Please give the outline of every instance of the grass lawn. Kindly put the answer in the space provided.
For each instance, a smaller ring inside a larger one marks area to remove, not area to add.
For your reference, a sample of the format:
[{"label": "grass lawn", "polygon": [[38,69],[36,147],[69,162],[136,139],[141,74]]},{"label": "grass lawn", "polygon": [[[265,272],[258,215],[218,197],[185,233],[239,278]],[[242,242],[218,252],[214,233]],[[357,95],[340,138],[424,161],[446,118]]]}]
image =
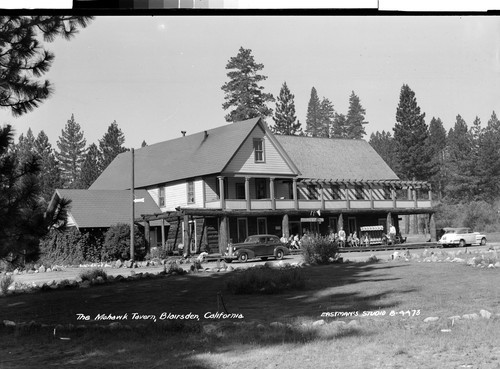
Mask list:
[{"label": "grass lawn", "polygon": [[[11,330],[7,327],[0,328],[0,368],[32,368],[44,366],[92,368],[253,368],[500,368],[500,318],[494,314],[500,313],[500,270],[473,268],[453,263],[420,263],[391,262],[374,264],[356,263],[302,268],[307,282],[306,289],[271,295],[233,295],[225,290],[225,281],[237,272],[186,275],[98,286],[92,288],[0,297],[1,318],[18,322],[34,321],[52,326],[44,329]],[[132,330],[102,330],[94,325],[111,323],[76,321],[78,312],[93,319],[98,314],[127,315],[128,319],[121,323],[139,327]],[[242,314],[243,319],[204,319],[204,313],[221,311],[219,292],[229,313]],[[492,319],[450,321],[449,316],[478,313],[482,308],[493,313]],[[200,321],[171,320],[159,321],[162,313],[199,315]],[[52,332],[55,324],[95,326],[87,329]],[[347,312],[359,315],[348,318],[322,318],[324,312],[334,313]],[[132,313],[157,316],[157,322],[132,319]],[[423,323],[425,317],[441,317],[436,323]],[[375,317],[362,317],[364,311],[379,314]],[[313,326],[312,322],[322,319],[328,324]],[[270,326],[270,322],[282,322],[283,326]],[[343,321],[350,324],[341,325],[333,321]]]}]

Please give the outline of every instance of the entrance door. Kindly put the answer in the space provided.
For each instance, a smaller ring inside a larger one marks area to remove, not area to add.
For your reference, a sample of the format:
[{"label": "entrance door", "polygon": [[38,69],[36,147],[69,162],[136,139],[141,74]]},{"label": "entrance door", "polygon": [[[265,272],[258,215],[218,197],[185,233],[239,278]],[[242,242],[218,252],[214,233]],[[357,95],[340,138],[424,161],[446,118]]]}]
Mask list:
[{"label": "entrance door", "polygon": [[290,236],[293,235],[298,235],[299,237],[299,239],[302,235],[301,227],[301,223],[298,221],[290,221],[289,224],[289,230]]},{"label": "entrance door", "polygon": [[[196,220],[191,220],[190,222],[189,220],[188,236],[191,241],[189,246],[190,250],[191,255],[192,254],[196,253],[196,246],[198,242],[196,224]],[[184,239],[183,240],[184,247],[186,247],[186,243],[189,241]],[[184,237],[184,223],[182,223],[183,235],[183,239]]]},{"label": "entrance door", "polygon": [[357,232],[356,218],[354,217],[349,217],[348,220],[348,234],[353,234]]},{"label": "entrance door", "polygon": [[237,235],[238,239],[237,242],[239,243],[244,241],[248,236],[248,225],[247,218],[237,218]]}]

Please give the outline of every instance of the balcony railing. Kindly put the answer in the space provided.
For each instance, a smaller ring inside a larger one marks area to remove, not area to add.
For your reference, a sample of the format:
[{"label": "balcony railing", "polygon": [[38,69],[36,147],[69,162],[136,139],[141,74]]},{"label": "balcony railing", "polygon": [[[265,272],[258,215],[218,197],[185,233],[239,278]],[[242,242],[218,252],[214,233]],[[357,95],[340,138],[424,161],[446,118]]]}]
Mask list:
[{"label": "balcony railing", "polygon": [[[364,200],[327,200],[323,201],[319,200],[304,200],[302,199],[297,201],[298,206],[298,210],[316,210],[320,209],[327,210],[356,209],[385,209],[432,208],[431,200]],[[276,199],[274,202],[275,205],[273,209],[273,201],[269,199],[250,199],[250,210],[295,210],[295,201],[291,199]],[[248,205],[246,200],[227,199],[223,201],[225,205],[224,209],[235,210],[246,210]],[[222,208],[220,199],[218,200],[204,203],[206,208]]]}]

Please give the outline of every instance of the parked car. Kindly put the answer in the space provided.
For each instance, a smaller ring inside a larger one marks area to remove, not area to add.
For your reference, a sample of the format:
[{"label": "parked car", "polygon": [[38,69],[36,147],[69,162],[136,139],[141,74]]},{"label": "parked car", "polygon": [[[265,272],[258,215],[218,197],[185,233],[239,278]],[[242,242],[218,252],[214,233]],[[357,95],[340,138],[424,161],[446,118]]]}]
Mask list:
[{"label": "parked car", "polygon": [[225,261],[230,262],[236,259],[242,262],[246,262],[248,259],[259,258],[266,261],[269,257],[273,257],[278,260],[282,259],[284,256],[289,254],[289,249],[280,240],[278,236],[262,234],[263,235],[253,235],[246,238],[244,242],[240,243],[230,244],[228,247],[228,251],[225,256]]},{"label": "parked car", "polygon": [[486,245],[486,236],[478,232],[473,232],[468,228],[443,228],[444,233],[438,242],[444,247],[449,246],[456,246],[463,247],[467,245]]}]

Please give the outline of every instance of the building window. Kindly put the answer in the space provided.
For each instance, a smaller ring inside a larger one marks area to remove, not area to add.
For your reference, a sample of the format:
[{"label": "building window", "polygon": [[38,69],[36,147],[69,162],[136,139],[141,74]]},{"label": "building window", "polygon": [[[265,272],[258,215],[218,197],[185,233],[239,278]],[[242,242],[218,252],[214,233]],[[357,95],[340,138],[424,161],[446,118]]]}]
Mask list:
[{"label": "building window", "polygon": [[245,199],[245,184],[243,183],[236,183],[235,185],[236,199]]},{"label": "building window", "polygon": [[165,187],[160,187],[159,190],[159,205],[160,207],[164,207],[165,205]]},{"label": "building window", "polygon": [[267,183],[265,178],[257,178],[255,179],[256,193],[256,198],[259,199],[263,199],[267,198]]},{"label": "building window", "polygon": [[257,217],[257,234],[267,234],[267,220],[268,219],[259,217],[258,219]]},{"label": "building window", "polygon": [[192,204],[195,203],[195,193],[194,182],[192,181],[188,181],[187,184],[187,202],[188,204]]},{"label": "building window", "polygon": [[265,161],[264,148],[264,140],[260,138],[258,139],[254,139],[253,142],[254,148],[255,162],[263,162]]}]

